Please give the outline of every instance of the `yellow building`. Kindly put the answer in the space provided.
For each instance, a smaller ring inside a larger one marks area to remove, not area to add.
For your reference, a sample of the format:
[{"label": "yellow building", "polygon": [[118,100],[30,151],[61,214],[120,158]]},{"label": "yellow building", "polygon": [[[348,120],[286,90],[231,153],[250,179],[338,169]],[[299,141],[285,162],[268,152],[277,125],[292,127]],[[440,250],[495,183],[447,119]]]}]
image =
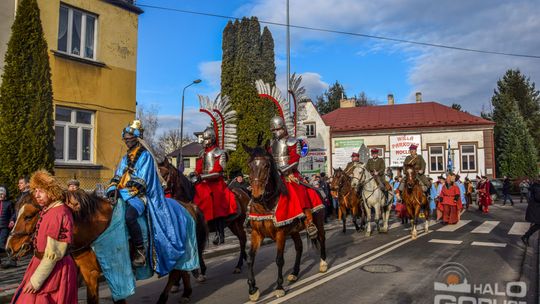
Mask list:
[{"label": "yellow building", "polygon": [[[83,188],[92,189],[96,183],[105,183],[113,176],[116,165],[127,150],[121,140],[121,130],[135,117],[136,105],[136,74],[138,27],[138,17],[143,11],[134,5],[132,0],[38,0],[43,28],[48,45],[52,77],[53,95],[55,107],[55,172],[58,177],[65,180],[75,177],[79,179]],[[2,0],[11,3],[17,0]]]}]

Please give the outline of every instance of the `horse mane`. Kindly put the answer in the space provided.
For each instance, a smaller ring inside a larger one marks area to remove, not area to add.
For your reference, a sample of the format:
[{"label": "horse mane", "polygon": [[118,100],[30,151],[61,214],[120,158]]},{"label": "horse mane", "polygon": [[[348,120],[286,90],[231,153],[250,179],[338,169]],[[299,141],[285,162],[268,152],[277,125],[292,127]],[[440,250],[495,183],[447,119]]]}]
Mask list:
[{"label": "horse mane", "polygon": [[269,159],[270,163],[270,177],[272,181],[276,186],[276,192],[280,194],[288,194],[286,186],[282,180],[278,170],[275,162],[273,158],[266,149],[259,145],[257,145],[251,152],[249,158],[249,162],[253,161],[254,158],[259,157],[265,157]]},{"label": "horse mane", "polygon": [[[95,214],[100,208],[100,203],[102,200],[102,198],[93,193],[89,194],[83,190],[79,189],[74,191],[67,191],[65,195],[69,206],[72,211],[75,220],[87,222],[91,220]],[[78,204],[78,206],[73,206],[69,204],[70,201],[76,201]]]},{"label": "horse mane", "polygon": [[191,183],[187,177],[179,172],[177,168],[168,161],[163,161],[158,163],[158,167],[165,167],[169,170],[169,174],[172,178],[170,178],[172,185],[166,185],[171,187],[171,194],[173,198],[181,201],[190,202],[194,200],[195,192]]}]

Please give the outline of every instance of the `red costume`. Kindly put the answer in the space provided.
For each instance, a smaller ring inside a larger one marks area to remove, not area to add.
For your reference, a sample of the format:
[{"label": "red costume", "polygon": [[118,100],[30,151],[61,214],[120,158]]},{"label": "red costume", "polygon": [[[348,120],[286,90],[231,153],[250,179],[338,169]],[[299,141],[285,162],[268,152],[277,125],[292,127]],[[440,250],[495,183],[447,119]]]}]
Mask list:
[{"label": "red costume", "polygon": [[[221,217],[225,217],[236,214],[238,212],[238,208],[233,191],[229,190],[222,176],[211,179],[203,180],[195,185],[195,193],[194,202],[203,212],[206,220],[209,221]],[[220,157],[225,157],[224,155],[222,156],[217,156],[212,169],[209,173],[223,173],[223,169],[220,163]],[[199,174],[203,174],[204,162],[204,158],[200,157],[196,161],[195,173]],[[212,146],[204,149],[206,154],[218,147],[216,146]]]},{"label": "red costume", "polygon": [[442,221],[451,224],[456,224],[459,220],[459,213],[462,209],[462,203],[460,197],[460,192],[459,187],[453,184],[444,184],[440,193],[439,198],[439,208],[443,213]]},{"label": "red costume", "polygon": [[490,193],[491,189],[490,188],[490,183],[488,180],[478,183],[477,187],[478,199],[478,203],[484,213],[488,213],[489,209],[489,207],[492,203],[492,199]]},{"label": "red costume", "polygon": [[73,259],[69,254],[57,261],[52,271],[36,293],[26,293],[22,290],[30,280],[41,262],[47,243],[47,238],[49,237],[60,242],[71,244],[73,231],[73,220],[71,212],[68,207],[63,204],[59,204],[43,211],[36,225],[36,234],[34,240],[34,248],[37,252],[39,257],[35,254],[32,258],[25,273],[24,277],[14,296],[12,303],[22,303],[26,304],[35,303],[54,303],[77,304],[77,269]]}]

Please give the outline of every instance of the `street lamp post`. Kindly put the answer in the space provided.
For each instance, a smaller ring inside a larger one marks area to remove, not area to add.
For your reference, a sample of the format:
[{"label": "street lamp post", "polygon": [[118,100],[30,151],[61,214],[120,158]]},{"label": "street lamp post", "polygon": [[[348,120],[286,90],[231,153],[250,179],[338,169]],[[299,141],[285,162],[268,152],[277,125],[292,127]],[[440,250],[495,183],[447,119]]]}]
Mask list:
[{"label": "street lamp post", "polygon": [[181,173],[184,171],[183,156],[183,130],[184,110],[184,99],[185,91],[189,86],[200,83],[201,81],[200,79],[196,79],[191,83],[183,88],[182,96],[181,111],[180,135],[180,154],[178,158],[177,156],[177,165]]}]

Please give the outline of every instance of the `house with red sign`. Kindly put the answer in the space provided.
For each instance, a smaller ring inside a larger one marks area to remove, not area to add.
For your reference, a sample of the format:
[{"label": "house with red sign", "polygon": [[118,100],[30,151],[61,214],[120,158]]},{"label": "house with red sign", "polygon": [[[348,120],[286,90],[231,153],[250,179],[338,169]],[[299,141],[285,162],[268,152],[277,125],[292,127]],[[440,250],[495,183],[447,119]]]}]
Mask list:
[{"label": "house with red sign", "polygon": [[[387,105],[355,107],[353,102],[343,99],[339,108],[321,117],[321,121],[311,118],[314,132],[315,137],[306,138],[311,149],[322,150],[326,159],[324,171],[331,172],[331,168],[345,167],[352,152],[357,152],[363,144],[370,150],[374,148],[378,149],[380,157],[384,158],[387,167],[392,168],[394,175],[401,174],[401,168],[404,160],[409,153],[409,145],[414,144],[418,146],[418,153],[422,155],[426,161],[426,174],[434,178],[450,170],[464,177],[474,178],[478,175],[495,176],[494,140],[493,133],[494,123],[474,115],[456,110],[437,102],[423,102],[421,94],[416,93],[416,103],[395,104],[393,96],[389,95]],[[317,138],[319,135],[327,138]]]}]

